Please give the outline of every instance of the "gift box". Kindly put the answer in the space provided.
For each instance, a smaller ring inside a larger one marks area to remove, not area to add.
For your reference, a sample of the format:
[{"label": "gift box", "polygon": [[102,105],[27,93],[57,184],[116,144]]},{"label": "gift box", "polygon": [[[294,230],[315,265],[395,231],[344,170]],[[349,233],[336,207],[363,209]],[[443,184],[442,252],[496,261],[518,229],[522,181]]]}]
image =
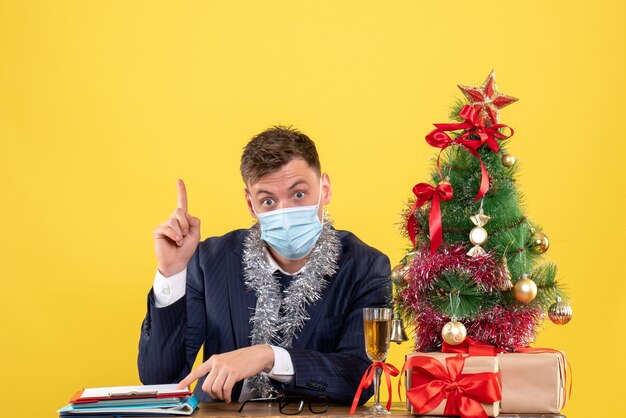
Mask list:
[{"label": "gift box", "polygon": [[433,353],[417,353],[407,354],[403,371],[406,371],[407,408],[412,414],[427,415],[455,415],[463,417],[496,417],[500,410],[501,388],[500,375],[497,358],[493,356],[470,356],[461,354],[432,352]]},{"label": "gift box", "polygon": [[566,403],[566,367],[564,354],[560,352],[540,352],[516,353],[505,353],[497,355],[502,381],[502,399],[499,410],[503,413],[559,413]]}]

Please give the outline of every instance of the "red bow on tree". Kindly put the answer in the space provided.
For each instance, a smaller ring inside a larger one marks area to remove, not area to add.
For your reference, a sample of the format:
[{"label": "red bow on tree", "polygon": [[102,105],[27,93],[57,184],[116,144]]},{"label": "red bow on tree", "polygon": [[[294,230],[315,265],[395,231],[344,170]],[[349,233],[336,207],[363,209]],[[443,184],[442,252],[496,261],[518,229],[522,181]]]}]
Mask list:
[{"label": "red bow on tree", "polygon": [[409,368],[418,369],[412,375],[411,388],[407,390],[406,395],[414,409],[416,414],[423,414],[433,410],[445,399],[446,403],[444,411],[444,415],[460,416],[464,418],[486,418],[487,415],[480,403],[492,403],[502,400],[500,372],[487,372],[471,374],[461,374],[466,360],[460,354],[454,357],[447,358],[445,367],[435,358],[424,356],[414,356],[409,358],[402,369],[402,373]]},{"label": "red bow on tree", "polygon": [[453,195],[452,187],[448,181],[442,181],[435,187],[427,183],[420,183],[415,185],[413,189],[416,199],[407,222],[407,230],[414,247],[416,244],[416,223],[415,210],[430,201],[432,202],[429,214],[429,228],[431,253],[435,253],[443,241],[442,234],[442,227],[440,203],[441,199],[446,201],[452,199]]},{"label": "red bow on tree", "polygon": [[[497,124],[486,126],[484,121],[480,119],[477,109],[466,104],[458,114],[465,121],[461,123],[441,124],[434,124],[437,129],[430,132],[426,137],[426,141],[432,146],[441,148],[437,161],[437,169],[442,177],[440,167],[440,157],[442,152],[450,145],[457,144],[462,146],[479,160],[481,165],[481,184],[475,199],[477,201],[486,194],[489,189],[489,181],[487,169],[477,151],[482,145],[486,144],[494,152],[499,152],[499,145],[495,139],[509,139],[514,133],[513,129],[503,124]],[[464,130],[466,131],[457,138],[453,140],[446,132],[457,130]],[[507,128],[511,131],[509,135],[505,135],[498,130],[501,128]],[[471,135],[476,135],[480,139],[472,139]]]}]

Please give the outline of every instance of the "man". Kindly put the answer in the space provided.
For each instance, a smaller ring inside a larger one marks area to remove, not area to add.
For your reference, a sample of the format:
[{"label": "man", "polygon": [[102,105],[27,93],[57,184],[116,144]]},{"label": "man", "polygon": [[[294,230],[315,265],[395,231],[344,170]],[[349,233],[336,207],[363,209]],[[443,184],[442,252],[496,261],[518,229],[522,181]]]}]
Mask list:
[{"label": "man", "polygon": [[[194,392],[203,401],[223,400],[227,402],[269,395],[278,391],[306,395],[326,395],[333,402],[351,403],[363,373],[370,363],[364,351],[362,308],[385,306],[390,300],[389,261],[385,255],[366,245],[350,232],[334,230],[322,209],[331,201],[332,192],[328,174],[322,174],[315,145],[307,136],[292,128],[274,127],[254,137],[243,150],[240,172],[246,185],[245,197],[250,214],[259,221],[249,229],[235,230],[221,237],[209,238],[200,243],[200,220],[188,214],[186,189],[182,180],[178,181],[178,206],[167,221],[157,227],[154,232],[158,269],[153,287],[148,296],[148,311],[142,325],[138,361],[140,377],[144,384],[180,382],[182,388],[200,378]],[[191,372],[196,355],[204,343],[203,364]],[[372,393],[366,390],[360,401],[365,402]]]}]

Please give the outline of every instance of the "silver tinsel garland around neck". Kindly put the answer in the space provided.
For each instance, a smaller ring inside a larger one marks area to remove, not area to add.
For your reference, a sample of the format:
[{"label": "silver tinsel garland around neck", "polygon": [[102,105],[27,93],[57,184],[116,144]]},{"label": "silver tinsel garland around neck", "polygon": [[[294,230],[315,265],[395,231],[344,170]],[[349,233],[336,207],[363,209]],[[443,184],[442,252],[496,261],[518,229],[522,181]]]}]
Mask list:
[{"label": "silver tinsel garland around neck", "polygon": [[[253,316],[250,320],[252,330],[251,335],[251,345],[266,344],[288,348],[292,346],[293,340],[309,319],[307,307],[319,300],[328,282],[325,278],[332,276],[336,273],[341,250],[341,244],[336,231],[331,227],[331,223],[325,216],[322,232],[310,255],[309,259],[301,270],[295,275],[288,286],[282,292],[278,278],[274,276],[274,271],[268,262],[264,249],[266,244],[261,240],[261,229],[257,223],[252,227],[244,241],[243,260],[243,270],[245,286],[256,293],[257,301]],[[257,374],[250,379],[251,386],[256,396],[267,397],[273,392],[268,376]]]}]

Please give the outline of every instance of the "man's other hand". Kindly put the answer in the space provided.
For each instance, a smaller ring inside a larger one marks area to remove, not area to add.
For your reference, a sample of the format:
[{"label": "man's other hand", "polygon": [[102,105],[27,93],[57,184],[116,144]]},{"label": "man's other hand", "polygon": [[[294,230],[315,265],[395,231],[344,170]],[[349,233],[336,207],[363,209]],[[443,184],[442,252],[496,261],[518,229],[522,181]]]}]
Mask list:
[{"label": "man's other hand", "polygon": [[255,375],[263,371],[270,372],[274,366],[274,354],[272,348],[268,345],[263,344],[243,348],[222,354],[215,355],[211,356],[208,360],[194,370],[178,384],[178,388],[184,388],[203,376],[207,375],[201,389],[214,399],[221,399],[227,402],[231,402],[232,390],[236,382]]},{"label": "man's other hand", "polygon": [[200,238],[200,220],[192,216],[188,213],[187,195],[185,185],[182,179],[177,179],[178,193],[178,202],[177,207],[166,221],[158,226],[153,233],[155,245],[155,249],[158,262],[158,268],[161,274],[165,277],[169,277],[185,269],[188,262],[197,248]]}]

